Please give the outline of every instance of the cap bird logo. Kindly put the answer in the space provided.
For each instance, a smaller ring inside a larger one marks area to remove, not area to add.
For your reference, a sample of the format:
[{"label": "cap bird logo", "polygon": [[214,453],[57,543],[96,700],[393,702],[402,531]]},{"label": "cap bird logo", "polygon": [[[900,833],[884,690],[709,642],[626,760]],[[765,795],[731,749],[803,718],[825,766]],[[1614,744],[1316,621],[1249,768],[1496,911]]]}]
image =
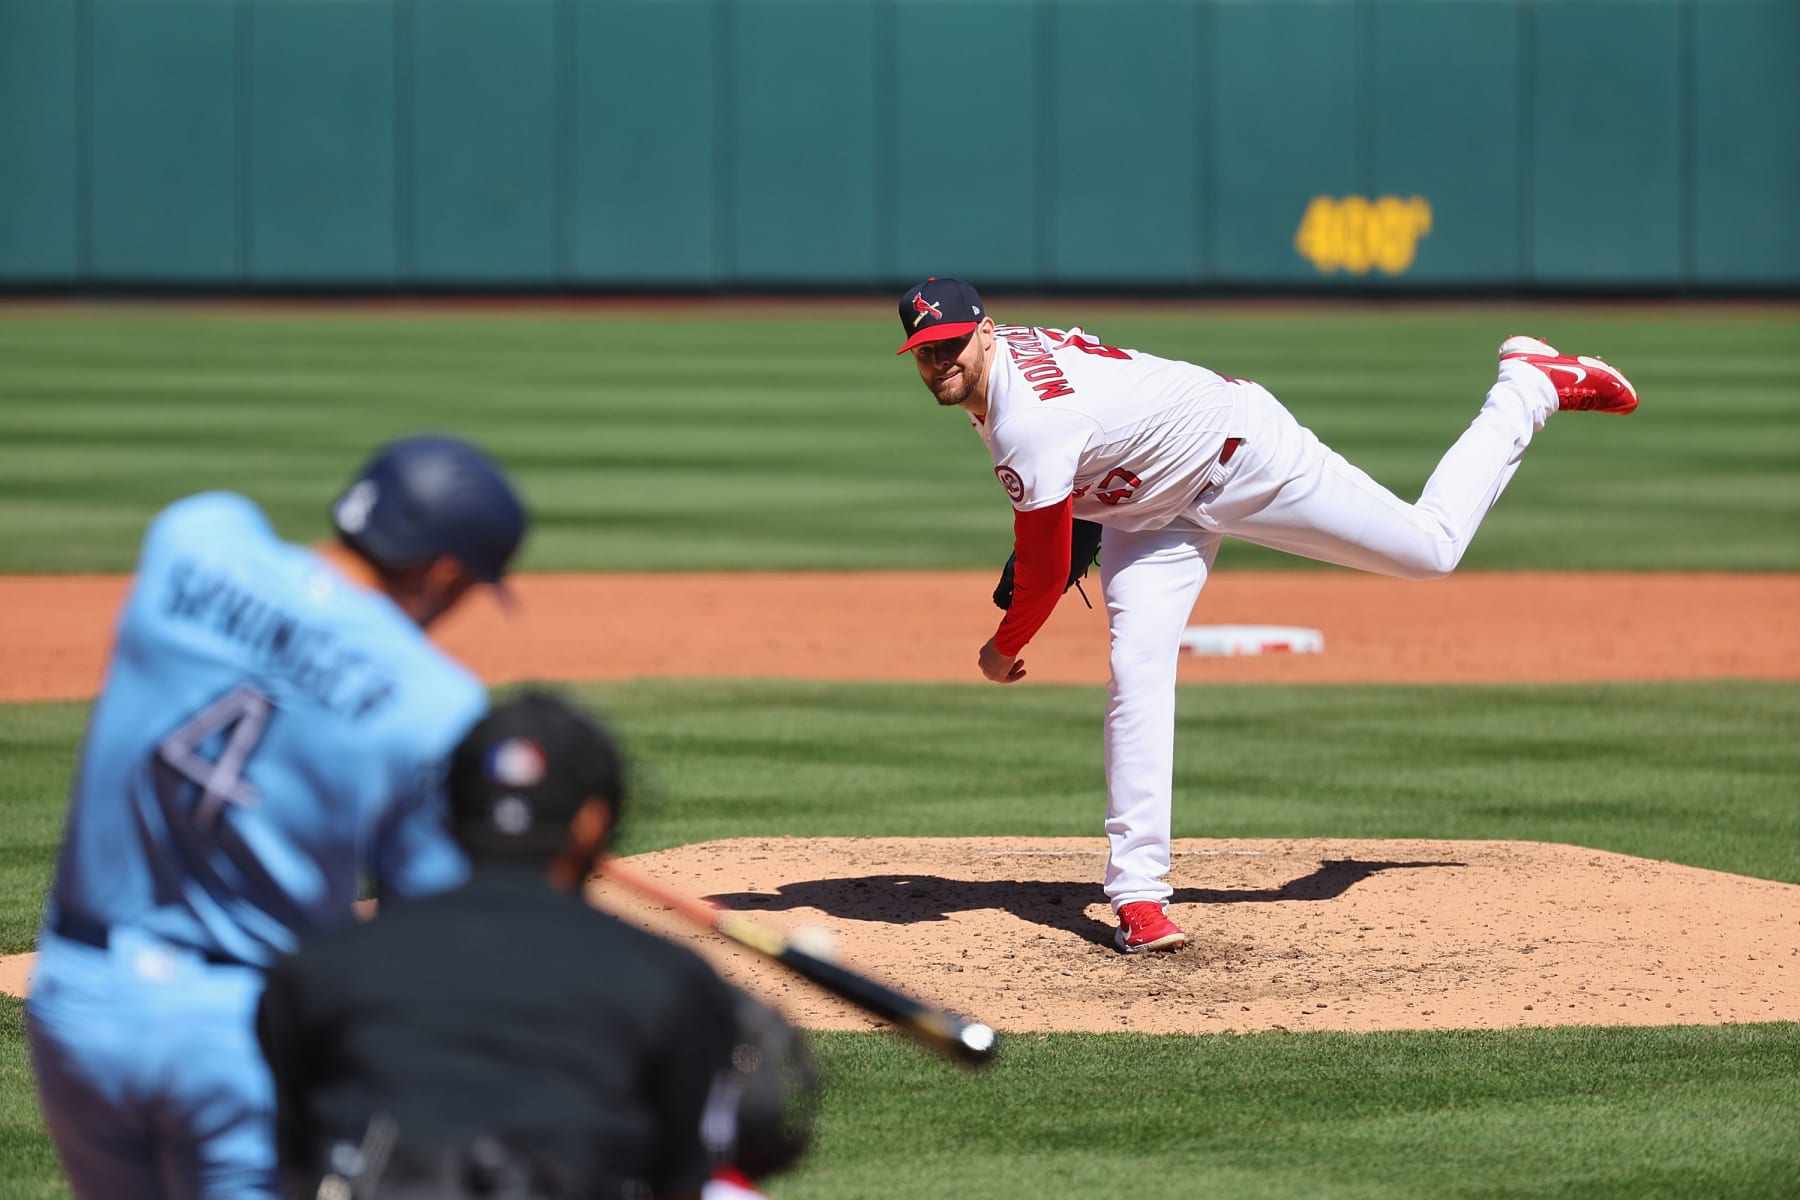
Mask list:
[{"label": "cap bird logo", "polygon": [[913,302],[915,310],[919,315],[913,320],[913,327],[917,328],[927,316],[941,320],[943,316],[941,309],[928,301],[920,293],[914,295]]}]

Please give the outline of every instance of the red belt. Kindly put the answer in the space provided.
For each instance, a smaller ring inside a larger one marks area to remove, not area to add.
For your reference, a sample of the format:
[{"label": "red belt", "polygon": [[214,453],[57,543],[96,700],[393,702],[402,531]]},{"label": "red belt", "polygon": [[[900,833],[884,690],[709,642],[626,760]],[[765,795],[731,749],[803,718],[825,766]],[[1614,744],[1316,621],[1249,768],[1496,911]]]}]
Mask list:
[{"label": "red belt", "polygon": [[1242,437],[1232,437],[1225,441],[1216,461],[1221,466],[1229,462],[1244,441]]}]

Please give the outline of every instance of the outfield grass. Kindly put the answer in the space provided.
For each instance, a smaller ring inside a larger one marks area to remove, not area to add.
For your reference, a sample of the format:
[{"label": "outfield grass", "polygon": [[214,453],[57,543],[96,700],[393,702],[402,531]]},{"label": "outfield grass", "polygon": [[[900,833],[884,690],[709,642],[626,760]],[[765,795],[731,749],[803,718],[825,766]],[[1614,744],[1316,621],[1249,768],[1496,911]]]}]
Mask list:
[{"label": "outfield grass", "polygon": [[[320,536],[328,498],[377,439],[411,429],[450,429],[490,445],[516,473],[538,517],[523,565],[540,569],[886,568],[992,566],[1006,556],[1011,518],[983,449],[959,413],[938,411],[894,346],[887,303],[847,302],[828,318],[777,309],[766,319],[493,316],[409,317],[81,313],[0,320],[0,571],[127,571],[145,518],[178,494],[225,486],[263,502],[288,538]],[[1279,310],[1232,317],[1223,310],[1113,312],[1073,301],[1000,311],[1017,319],[1086,324],[1117,342],[1263,381],[1331,445],[1410,499],[1492,384],[1494,348],[1506,334],[1530,329],[1572,350],[1609,355],[1639,384],[1645,404],[1631,419],[1580,416],[1554,421],[1465,559],[1469,567],[1796,569],[1799,565],[1800,321],[1786,308],[1749,316],[1650,309]],[[1284,555],[1233,545],[1226,566],[1300,565]]]}]

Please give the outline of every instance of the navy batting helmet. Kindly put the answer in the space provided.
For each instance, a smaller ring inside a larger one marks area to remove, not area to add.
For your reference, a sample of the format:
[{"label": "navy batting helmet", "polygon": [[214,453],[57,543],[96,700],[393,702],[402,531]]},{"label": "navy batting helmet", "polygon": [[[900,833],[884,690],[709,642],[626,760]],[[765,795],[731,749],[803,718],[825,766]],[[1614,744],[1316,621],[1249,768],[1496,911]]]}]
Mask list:
[{"label": "navy batting helmet", "polygon": [[373,563],[390,571],[423,566],[444,555],[460,561],[469,572],[484,582],[498,583],[523,537],[527,518],[521,501],[498,466],[475,446],[448,436],[412,436],[386,444],[366,463],[332,506],[332,523],[343,541]]}]

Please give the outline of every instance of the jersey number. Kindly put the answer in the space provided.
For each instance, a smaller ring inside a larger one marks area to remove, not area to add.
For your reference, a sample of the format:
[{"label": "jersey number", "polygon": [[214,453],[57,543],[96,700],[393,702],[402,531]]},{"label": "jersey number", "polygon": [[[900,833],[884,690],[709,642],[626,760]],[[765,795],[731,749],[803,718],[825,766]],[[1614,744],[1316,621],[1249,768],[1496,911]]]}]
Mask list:
[{"label": "jersey number", "polygon": [[1088,355],[1123,360],[1129,359],[1130,355],[1128,351],[1100,343],[1097,339],[1091,339],[1081,335],[1071,335],[1059,330],[1046,330],[1059,343],[1054,349],[1071,348]]},{"label": "jersey number", "polygon": [[166,736],[153,752],[155,790],[180,878],[175,887],[195,883],[218,900],[246,903],[290,928],[303,928],[308,917],[283,883],[262,860],[256,848],[265,838],[253,838],[228,815],[227,807],[250,808],[260,800],[245,773],[276,709],[269,697],[249,686],[238,686],[217,699]]},{"label": "jersey number", "polygon": [[[156,752],[160,761],[200,791],[190,811],[193,824],[207,832],[216,828],[225,803],[249,807],[256,802],[256,792],[242,774],[264,732],[274,707],[269,698],[249,687],[237,687],[193,717],[165,738]],[[224,738],[215,758],[207,759],[201,748],[218,733]]]}]

